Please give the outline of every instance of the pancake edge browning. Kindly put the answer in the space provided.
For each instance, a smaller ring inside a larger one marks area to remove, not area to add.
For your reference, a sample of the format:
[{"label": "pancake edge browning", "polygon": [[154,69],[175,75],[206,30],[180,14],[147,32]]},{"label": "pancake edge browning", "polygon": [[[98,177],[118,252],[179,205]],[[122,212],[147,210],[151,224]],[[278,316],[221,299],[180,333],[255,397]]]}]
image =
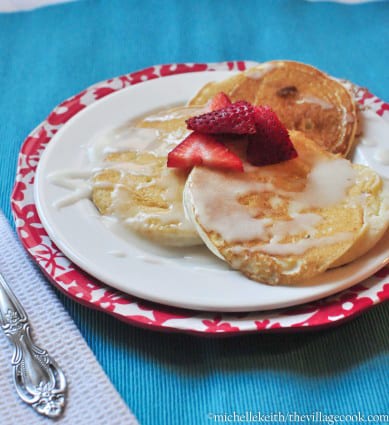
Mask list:
[{"label": "pancake edge browning", "polygon": [[[253,67],[222,81],[215,82],[211,82],[202,87],[192,99],[187,103],[191,106],[206,104],[217,92],[223,91],[230,96],[233,101],[240,100],[244,100],[258,105],[262,103],[252,91],[259,90],[255,87],[266,75],[284,66],[286,75],[291,71],[309,75],[313,81],[317,80],[317,84],[322,84],[326,89],[336,93],[336,97],[339,102],[333,106],[342,109],[343,116],[341,126],[342,133],[336,142],[329,146],[323,146],[326,150],[346,157],[352,149],[358,124],[358,110],[353,95],[343,83],[320,70],[310,65],[299,62],[287,60],[276,60],[265,62]],[[253,90],[243,91],[243,95],[238,89],[244,85],[251,85]],[[285,88],[292,88],[295,86],[293,80],[285,80]],[[289,130],[297,130],[302,131],[301,129],[287,126]],[[306,136],[314,140],[311,134],[307,130]],[[321,138],[317,143],[323,143]],[[277,99],[276,93],[273,99]],[[274,110],[279,114],[280,110]],[[306,117],[300,117],[302,120]]]}]

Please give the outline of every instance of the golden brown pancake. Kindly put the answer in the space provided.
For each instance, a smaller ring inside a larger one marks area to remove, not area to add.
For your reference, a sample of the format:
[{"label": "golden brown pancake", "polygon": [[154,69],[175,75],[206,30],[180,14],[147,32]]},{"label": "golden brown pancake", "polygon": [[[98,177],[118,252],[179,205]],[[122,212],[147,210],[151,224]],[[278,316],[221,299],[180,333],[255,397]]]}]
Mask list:
[{"label": "golden brown pancake", "polygon": [[348,262],[360,254],[358,247],[350,254],[355,243],[363,241],[369,226],[366,217],[375,213],[380,224],[375,227],[381,230],[373,232],[376,236],[388,227],[387,204],[383,209],[382,181],[374,172],[366,167],[352,164],[347,160],[322,150],[300,132],[291,131],[290,136],[299,154],[298,158],[278,164],[261,167],[253,167],[246,164],[245,173],[237,173],[208,169],[204,167],[195,167],[188,178],[184,193],[184,202],[188,216],[192,219],[205,243],[215,254],[224,259],[235,269],[239,270],[253,280],[270,284],[299,284],[325,271],[348,252]]},{"label": "golden brown pancake", "polygon": [[354,168],[358,170],[357,178],[357,182],[354,188],[351,192],[356,196],[361,196],[363,200],[364,220],[362,231],[353,245],[338,259],[331,265],[331,268],[340,266],[351,262],[368,252],[383,237],[389,226],[389,189],[387,183],[382,180],[373,170],[367,167],[354,164]]},{"label": "golden brown pancake", "polygon": [[273,108],[283,123],[288,129],[301,131],[325,150],[346,156],[352,147],[357,125],[357,112],[355,103],[351,94],[342,84],[326,74],[311,66],[293,61],[272,61],[257,66],[220,82],[213,82],[204,86],[189,103],[189,105],[204,105],[218,92],[222,91],[229,95],[233,101],[245,100],[256,105],[268,105]]},{"label": "golden brown pancake", "polygon": [[124,223],[128,228],[149,239],[163,245],[180,246],[190,246],[202,243],[193,225],[185,217],[182,202],[182,195],[188,172],[187,170],[171,169],[166,167],[166,157],[168,152],[173,149],[175,145],[181,142],[187,133],[185,119],[194,114],[198,109],[184,107],[166,110],[148,116],[119,130],[108,138],[107,148],[100,169],[93,178],[92,200],[101,214],[114,217]]}]

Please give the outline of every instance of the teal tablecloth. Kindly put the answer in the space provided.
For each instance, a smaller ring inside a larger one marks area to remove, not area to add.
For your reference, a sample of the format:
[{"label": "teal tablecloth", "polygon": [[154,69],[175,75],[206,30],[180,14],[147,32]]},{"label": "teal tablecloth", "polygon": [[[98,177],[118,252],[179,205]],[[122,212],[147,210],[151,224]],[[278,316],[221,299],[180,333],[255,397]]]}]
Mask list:
[{"label": "teal tablecloth", "polygon": [[[154,64],[192,61],[211,62],[235,59],[267,60],[275,58],[289,58],[307,62],[335,75],[352,80],[384,99],[389,100],[388,48],[389,44],[389,3],[372,3],[355,6],[287,0],[279,1],[143,0],[102,0],[71,3],[24,13],[0,15],[0,161],[1,207],[11,220],[9,199],[14,177],[18,150],[25,136],[61,101],[95,82]],[[246,412],[311,414],[317,412],[325,414],[389,414],[389,305],[382,305],[339,327],[315,333],[279,335],[254,335],[228,339],[203,339],[191,336],[164,334],[133,328],[105,315],[85,308],[59,295],[117,389],[144,425],[197,425],[213,423],[212,414],[229,414]],[[238,423],[236,415],[224,417],[232,423]]]}]

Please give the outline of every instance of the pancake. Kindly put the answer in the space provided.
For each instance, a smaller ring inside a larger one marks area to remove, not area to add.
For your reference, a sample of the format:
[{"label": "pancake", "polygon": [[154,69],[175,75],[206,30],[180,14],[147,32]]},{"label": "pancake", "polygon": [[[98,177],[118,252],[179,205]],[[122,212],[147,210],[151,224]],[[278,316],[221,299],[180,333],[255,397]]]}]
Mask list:
[{"label": "pancake", "polygon": [[291,61],[272,61],[257,66],[223,81],[209,83],[202,88],[189,103],[189,105],[204,105],[218,92],[222,91],[229,95],[232,101],[245,100],[256,105],[269,105],[277,114],[281,121],[288,129],[301,131],[325,150],[346,156],[352,147],[357,126],[357,111],[355,103],[351,94],[340,82],[311,66]]},{"label": "pancake", "polygon": [[99,153],[101,163],[93,178],[92,201],[102,215],[113,217],[121,221],[125,226],[150,240],[163,245],[178,246],[190,246],[202,243],[192,223],[185,218],[182,202],[182,195],[188,172],[187,170],[170,169],[166,167],[167,153],[187,135],[185,119],[194,114],[199,113],[199,109],[183,107],[166,110],[148,116],[115,131],[100,142]]},{"label": "pancake", "polygon": [[364,216],[364,224],[361,233],[349,250],[344,253],[341,257],[332,264],[330,268],[337,267],[351,262],[365,254],[383,237],[389,226],[389,190],[388,183],[384,181],[370,168],[358,165],[354,165],[354,169],[358,169],[357,180],[355,191],[355,195],[362,194],[363,198]]},{"label": "pancake", "polygon": [[[388,226],[387,205],[383,195],[381,179],[371,170],[364,166],[351,164],[348,160],[324,151],[300,132],[291,131],[290,136],[299,154],[298,158],[278,164],[260,167],[253,167],[246,163],[244,174],[196,167],[192,170],[184,190],[184,202],[186,211],[206,244],[212,252],[229,263],[232,268],[239,270],[251,279],[270,284],[299,284],[323,272],[342,258],[349,262],[361,253],[360,243],[366,238],[377,241]],[[374,213],[376,230],[369,229],[368,216]]]}]

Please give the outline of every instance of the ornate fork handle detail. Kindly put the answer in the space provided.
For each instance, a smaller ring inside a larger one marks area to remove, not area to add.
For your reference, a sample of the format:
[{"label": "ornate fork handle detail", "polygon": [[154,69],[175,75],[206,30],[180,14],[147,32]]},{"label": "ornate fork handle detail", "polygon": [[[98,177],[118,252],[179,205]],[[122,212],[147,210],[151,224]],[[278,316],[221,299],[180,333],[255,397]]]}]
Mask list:
[{"label": "ornate fork handle detail", "polygon": [[23,401],[31,405],[38,413],[51,418],[55,418],[61,415],[65,404],[66,379],[63,373],[54,360],[48,355],[47,351],[40,348],[33,343],[30,333],[30,327],[26,313],[6,282],[3,276],[0,273],[0,325],[4,332],[12,342],[14,346],[14,351],[12,360],[13,370],[13,377],[17,392]]}]

